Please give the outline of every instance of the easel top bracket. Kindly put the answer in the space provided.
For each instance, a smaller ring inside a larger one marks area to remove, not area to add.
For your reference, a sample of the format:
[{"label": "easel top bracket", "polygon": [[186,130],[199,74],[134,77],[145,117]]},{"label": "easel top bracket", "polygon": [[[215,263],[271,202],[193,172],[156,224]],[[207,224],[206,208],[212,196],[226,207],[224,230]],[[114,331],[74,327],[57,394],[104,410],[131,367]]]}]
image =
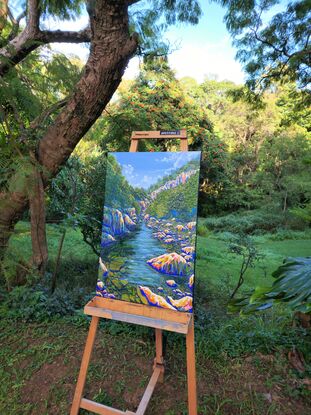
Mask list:
[{"label": "easel top bracket", "polygon": [[178,130],[171,130],[149,131],[133,131],[131,137],[130,152],[137,152],[139,140],[146,139],[176,139],[180,140],[180,151],[188,151],[187,133],[186,129],[180,129]]}]

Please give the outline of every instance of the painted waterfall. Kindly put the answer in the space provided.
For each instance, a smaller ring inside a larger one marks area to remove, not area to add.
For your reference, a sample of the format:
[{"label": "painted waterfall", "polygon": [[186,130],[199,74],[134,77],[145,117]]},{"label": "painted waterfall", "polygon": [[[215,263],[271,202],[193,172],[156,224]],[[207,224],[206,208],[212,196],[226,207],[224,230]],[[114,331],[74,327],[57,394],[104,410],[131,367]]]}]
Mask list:
[{"label": "painted waterfall", "polygon": [[185,312],[192,312],[193,306],[194,272],[198,189],[200,161],[200,152],[148,153],[119,153],[108,153],[101,247],[101,253],[99,261],[99,273],[96,290],[98,296],[145,304]]}]

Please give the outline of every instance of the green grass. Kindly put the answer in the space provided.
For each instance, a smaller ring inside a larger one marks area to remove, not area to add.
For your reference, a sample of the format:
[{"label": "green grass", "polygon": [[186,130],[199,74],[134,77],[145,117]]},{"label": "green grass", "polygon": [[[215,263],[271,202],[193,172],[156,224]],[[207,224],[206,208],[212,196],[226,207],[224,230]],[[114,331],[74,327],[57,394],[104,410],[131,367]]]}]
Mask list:
[{"label": "green grass", "polygon": [[[62,257],[68,260],[76,260],[83,261],[88,260],[91,258],[96,258],[96,256],[93,252],[90,246],[84,243],[80,229],[66,228],[66,235],[62,251]],[[16,225],[14,234],[10,240],[9,249],[19,253],[19,256],[25,258],[29,258],[31,253],[30,248],[30,224],[27,222],[21,221]],[[47,236],[49,256],[50,261],[53,262],[56,257],[61,236],[62,230],[58,225],[48,224],[46,228],[47,230]]]},{"label": "green grass", "polygon": [[[230,235],[222,233],[218,234],[209,232],[208,236],[198,236],[197,251],[197,281],[199,281],[217,286],[229,283],[232,288],[237,281],[241,264],[241,258],[228,253],[228,246],[230,242]],[[246,273],[244,289],[254,288],[256,285],[272,283],[273,279],[271,275],[282,263],[285,258],[291,256],[293,257],[298,256],[302,257],[307,256],[311,256],[311,239],[297,239],[275,240],[271,239],[271,233],[264,236],[256,236],[252,237],[259,251],[263,255],[263,259],[258,262],[254,268],[250,268]]]}]

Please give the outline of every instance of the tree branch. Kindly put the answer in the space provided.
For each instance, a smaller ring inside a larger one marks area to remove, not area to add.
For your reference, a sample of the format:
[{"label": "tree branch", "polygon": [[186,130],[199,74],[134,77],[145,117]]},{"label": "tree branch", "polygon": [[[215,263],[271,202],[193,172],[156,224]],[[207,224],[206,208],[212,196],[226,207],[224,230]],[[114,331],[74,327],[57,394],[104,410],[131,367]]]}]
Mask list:
[{"label": "tree branch", "polygon": [[40,46],[46,44],[55,42],[68,43],[78,43],[89,42],[91,39],[91,33],[89,27],[77,32],[71,31],[62,31],[58,30],[54,31],[41,31],[27,25],[23,32],[21,33],[11,41],[4,47],[0,49],[0,77],[6,74],[12,66],[14,66],[23,60],[27,55]]},{"label": "tree branch", "polygon": [[59,109],[63,108],[67,103],[68,102],[68,98],[66,98],[64,99],[59,101],[49,107],[42,113],[30,123],[30,127],[31,129],[35,129],[37,128],[44,123],[47,118],[54,112]]},{"label": "tree branch", "polygon": [[89,28],[86,28],[80,31],[63,31],[59,30],[51,31],[45,30],[47,31],[40,31],[39,35],[40,41],[46,44],[55,42],[64,43],[77,43],[90,42],[91,38],[91,32]]}]

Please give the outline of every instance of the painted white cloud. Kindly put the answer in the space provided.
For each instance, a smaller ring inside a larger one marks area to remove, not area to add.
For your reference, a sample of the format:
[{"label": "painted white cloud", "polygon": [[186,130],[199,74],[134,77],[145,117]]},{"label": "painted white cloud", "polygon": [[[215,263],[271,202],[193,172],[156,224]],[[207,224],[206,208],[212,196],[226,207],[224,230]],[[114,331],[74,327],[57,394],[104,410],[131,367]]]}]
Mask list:
[{"label": "painted white cloud", "polygon": [[122,172],[126,177],[130,178],[134,178],[135,176],[134,171],[134,167],[130,164],[123,164],[122,167]]},{"label": "painted white cloud", "polygon": [[145,189],[149,188],[152,184],[156,183],[161,177],[160,175],[155,176],[145,175],[140,179],[137,176],[136,180],[131,183],[132,185],[136,187],[140,187]]},{"label": "painted white cloud", "polygon": [[175,153],[169,153],[169,154],[157,159],[158,162],[168,163],[172,164],[170,165],[172,166],[165,170],[168,172],[171,170],[179,168],[189,161],[194,159],[197,158],[197,154],[193,153],[195,152],[183,153],[181,154],[177,152]]}]

